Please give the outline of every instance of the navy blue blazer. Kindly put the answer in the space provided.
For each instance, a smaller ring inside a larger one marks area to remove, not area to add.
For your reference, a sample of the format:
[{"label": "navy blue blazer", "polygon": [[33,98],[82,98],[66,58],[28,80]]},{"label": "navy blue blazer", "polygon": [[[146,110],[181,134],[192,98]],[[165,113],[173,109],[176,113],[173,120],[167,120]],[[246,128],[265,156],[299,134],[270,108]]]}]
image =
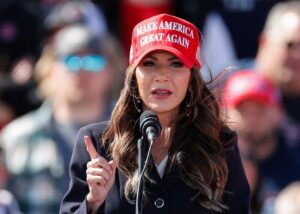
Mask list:
[{"label": "navy blue blazer", "polygon": [[[178,175],[178,170],[174,169],[160,177],[155,167],[150,174],[151,178],[157,182],[149,186],[150,190],[148,197],[148,202],[143,208],[143,214],[205,214],[216,213],[203,207],[196,202],[190,200],[195,193],[195,191],[186,185]],[[101,140],[102,132],[107,128],[107,122],[88,125],[80,129],[77,136],[76,144],[74,148],[70,164],[70,177],[71,179],[69,189],[65,195],[61,204],[60,214],[73,213],[81,214],[88,213],[86,200],[86,196],[89,191],[86,179],[86,165],[90,160],[84,141],[84,136],[89,134],[97,151],[101,156],[106,157],[106,151],[101,145]],[[233,140],[232,145],[227,154],[229,173],[228,181],[226,185],[226,189],[223,196],[223,201],[230,208],[222,213],[230,214],[249,214],[249,209],[250,191],[242,165],[236,141],[236,135],[232,134],[227,136],[227,140]],[[115,182],[104,203],[100,208],[98,213],[105,214],[135,214],[135,205],[127,202],[124,196],[124,192],[125,178],[117,169],[116,174]]]}]

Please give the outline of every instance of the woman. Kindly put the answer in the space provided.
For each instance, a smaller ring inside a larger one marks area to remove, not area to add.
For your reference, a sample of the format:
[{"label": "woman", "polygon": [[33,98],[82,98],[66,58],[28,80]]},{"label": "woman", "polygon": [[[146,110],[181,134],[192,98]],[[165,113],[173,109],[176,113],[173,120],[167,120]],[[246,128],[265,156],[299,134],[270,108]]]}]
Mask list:
[{"label": "woman", "polygon": [[249,189],[241,163],[236,143],[236,135],[226,127],[220,118],[219,107],[215,97],[210,92],[198,72],[201,66],[199,59],[199,37],[197,28],[192,24],[176,17],[165,14],[161,14],[145,20],[136,25],[133,31],[129,66],[126,75],[125,86],[113,112],[111,122],[95,124],[82,128],[79,133],[70,166],[71,185],[62,202],[61,213],[134,213],[138,179],[137,152],[137,141],[141,136],[137,122],[142,111],[149,109],[156,112],[162,127],[161,134],[154,144],[151,152],[152,158],[145,174],[144,202],[143,213],[190,213],[213,213],[218,212],[242,214],[249,211]]}]

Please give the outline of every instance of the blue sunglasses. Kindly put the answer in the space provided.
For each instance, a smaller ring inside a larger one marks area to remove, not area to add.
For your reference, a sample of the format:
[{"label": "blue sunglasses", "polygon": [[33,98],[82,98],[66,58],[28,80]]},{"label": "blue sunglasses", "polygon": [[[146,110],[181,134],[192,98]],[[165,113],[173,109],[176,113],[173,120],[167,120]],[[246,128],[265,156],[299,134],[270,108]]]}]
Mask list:
[{"label": "blue sunglasses", "polygon": [[103,56],[96,54],[92,54],[94,55],[85,55],[81,57],[82,56],[74,55],[69,55],[67,56],[63,59],[64,63],[67,67],[70,72],[76,73],[82,70],[93,73],[101,72],[105,67],[107,64],[107,60]]}]

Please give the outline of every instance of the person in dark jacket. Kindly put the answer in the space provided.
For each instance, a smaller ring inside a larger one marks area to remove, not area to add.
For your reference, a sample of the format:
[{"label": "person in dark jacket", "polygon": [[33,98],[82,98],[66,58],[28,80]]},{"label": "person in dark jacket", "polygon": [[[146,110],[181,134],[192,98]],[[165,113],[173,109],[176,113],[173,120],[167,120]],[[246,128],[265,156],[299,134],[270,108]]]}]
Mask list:
[{"label": "person in dark jacket", "polygon": [[217,99],[208,88],[199,72],[201,65],[199,54],[200,47],[198,29],[191,23],[177,17],[166,14],[161,14],[145,20],[136,25],[133,31],[129,66],[126,72],[125,84],[114,110],[110,121],[88,125],[80,129],[70,164],[70,186],[61,203],[60,213],[103,213],[108,214],[123,213],[134,213],[138,181],[138,174],[137,141],[142,135],[139,129],[138,121],[142,112],[149,109],[156,113],[162,128],[161,133],[154,143],[146,144],[145,150],[150,149],[151,155],[144,175],[143,208],[143,214],[163,213],[178,214],[215,213],[248,214],[249,208],[250,192],[241,161],[237,144],[236,134],[226,126],[222,120]]}]

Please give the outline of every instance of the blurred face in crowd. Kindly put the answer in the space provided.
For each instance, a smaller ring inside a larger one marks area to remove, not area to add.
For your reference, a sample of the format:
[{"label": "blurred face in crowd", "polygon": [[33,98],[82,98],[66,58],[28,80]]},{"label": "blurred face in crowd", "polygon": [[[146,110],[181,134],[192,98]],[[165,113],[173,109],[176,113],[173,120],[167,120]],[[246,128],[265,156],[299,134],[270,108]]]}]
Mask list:
[{"label": "blurred face in crowd", "polygon": [[92,52],[85,51],[83,52],[77,53],[66,56],[56,63],[53,68],[52,75],[52,81],[56,88],[56,95],[62,98],[67,100],[72,103],[87,101],[91,99],[95,99],[98,100],[106,94],[111,83],[111,75],[108,63],[106,58],[99,54],[92,53]]},{"label": "blurred face in crowd", "polygon": [[167,113],[177,113],[180,104],[185,97],[188,87],[191,74],[189,69],[175,56],[167,52],[163,51],[153,52],[146,56],[139,64],[136,69],[136,77],[140,96],[145,106],[150,109],[160,114]]},{"label": "blurred face in crowd", "polygon": [[280,22],[276,26],[278,29],[269,35],[263,35],[259,46],[258,59],[258,69],[265,74],[278,85],[284,94],[291,95],[300,95],[300,27],[300,15],[292,13],[285,13],[281,18]]},{"label": "blurred face in crowd", "polygon": [[277,107],[269,106],[253,100],[246,100],[238,104],[236,108],[229,110],[230,121],[234,122],[233,123],[233,128],[237,131],[240,138],[255,144],[259,144],[263,142],[273,135],[277,128],[279,124],[280,120],[280,111]]},{"label": "blurred face in crowd", "polygon": [[277,143],[273,139],[274,135],[279,123],[280,119],[280,113],[276,107],[271,107],[253,100],[246,100],[248,101],[243,101],[235,108],[229,109],[229,113],[230,121],[232,121],[232,128],[237,131],[239,148],[241,153],[242,160],[248,182],[249,182],[250,188],[253,192],[257,187],[258,169],[256,164],[256,160],[265,159],[273,150]]}]

